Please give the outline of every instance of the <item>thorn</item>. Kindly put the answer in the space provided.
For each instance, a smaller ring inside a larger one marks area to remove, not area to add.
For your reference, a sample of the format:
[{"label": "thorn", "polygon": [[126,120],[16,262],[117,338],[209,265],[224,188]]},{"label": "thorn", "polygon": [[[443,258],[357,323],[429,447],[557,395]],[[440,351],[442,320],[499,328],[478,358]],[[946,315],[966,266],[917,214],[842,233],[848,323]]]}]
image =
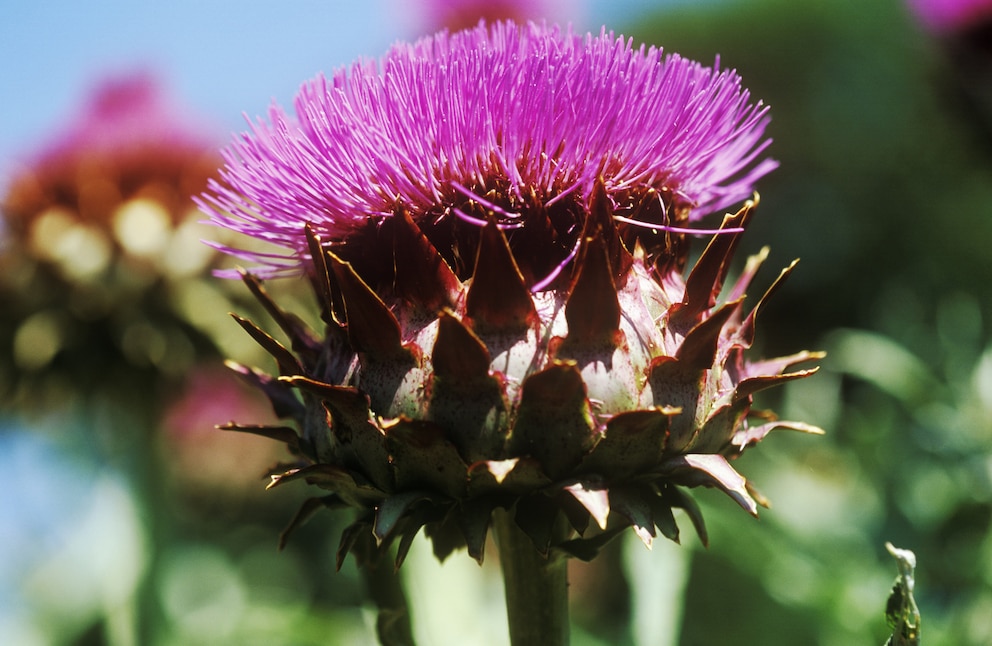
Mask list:
[{"label": "thorn", "polygon": [[460,282],[448,264],[401,204],[396,206],[392,220],[395,225],[395,231],[393,249],[394,271],[394,283],[397,293],[409,302],[417,305],[432,313],[439,311],[445,307],[453,307],[458,297]]},{"label": "thorn", "polygon": [[[686,285],[684,298],[671,317],[671,324],[677,329],[687,329],[698,322],[703,312],[713,307],[729,268],[729,261],[741,238],[742,232],[722,235],[714,235],[686,279]],[[749,201],[734,215],[726,215],[721,228],[745,228],[750,219],[754,203]]]},{"label": "thorn", "polygon": [[515,262],[505,236],[494,222],[490,222],[482,230],[473,278],[466,299],[466,312],[474,329],[523,330],[536,319],[536,311],[531,295]]},{"label": "thorn", "polygon": [[615,345],[618,335],[621,310],[605,244],[601,237],[585,238],[578,262],[578,269],[565,306],[565,314],[568,327],[566,343],[591,344],[605,342]]},{"label": "thorn", "polygon": [[439,328],[432,354],[432,358],[435,374],[442,379],[449,379],[460,382],[465,382],[487,377],[489,373],[491,358],[489,351],[478,337],[449,311],[444,310],[439,318]]},{"label": "thorn", "polygon": [[325,252],[331,271],[341,291],[347,323],[347,331],[350,342],[355,350],[379,358],[393,357],[406,352],[402,344],[399,322],[389,309],[379,297],[355,272],[350,263],[345,262],[330,252]]}]

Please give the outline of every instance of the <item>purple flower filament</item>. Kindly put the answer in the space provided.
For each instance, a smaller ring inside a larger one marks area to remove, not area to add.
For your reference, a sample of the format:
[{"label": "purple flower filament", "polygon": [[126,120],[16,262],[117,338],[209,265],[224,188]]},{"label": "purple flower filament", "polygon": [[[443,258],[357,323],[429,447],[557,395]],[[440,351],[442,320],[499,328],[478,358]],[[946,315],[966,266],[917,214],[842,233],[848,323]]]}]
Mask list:
[{"label": "purple flower filament", "polygon": [[[760,159],[766,147],[767,107],[751,102],[736,73],[708,67],[652,47],[634,49],[631,41],[604,31],[583,36],[549,25],[501,23],[394,46],[380,62],[362,61],[327,78],[321,75],[303,86],[295,101],[295,118],[276,106],[224,152],[226,167],[200,203],[213,223],[286,249],[281,254],[222,247],[227,252],[259,265],[263,277],[302,271],[306,223],[327,243],[346,239],[370,223],[389,219],[400,204],[418,221],[437,223],[451,217],[476,228],[493,218],[504,231],[526,228],[529,210],[587,206],[595,184],[600,181],[617,207],[617,221],[649,230],[701,234],[713,231],[685,226],[750,197],[756,180],[777,166],[773,160]],[[574,257],[575,239],[582,226],[562,224],[554,273]],[[639,198],[653,192],[665,222],[629,217]],[[553,277],[534,278],[533,287],[547,285]]]}]

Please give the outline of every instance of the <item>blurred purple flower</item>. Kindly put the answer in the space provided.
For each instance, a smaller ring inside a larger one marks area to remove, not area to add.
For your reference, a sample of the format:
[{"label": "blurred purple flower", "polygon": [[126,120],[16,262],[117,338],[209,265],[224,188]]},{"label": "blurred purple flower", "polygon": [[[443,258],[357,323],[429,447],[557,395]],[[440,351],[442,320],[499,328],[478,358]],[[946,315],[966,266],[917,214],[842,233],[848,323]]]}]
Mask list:
[{"label": "blurred purple flower", "polygon": [[919,21],[929,30],[938,34],[946,34],[959,31],[966,31],[984,22],[992,21],[992,1],[988,0],[908,0],[908,5]]},{"label": "blurred purple flower", "polygon": [[426,31],[436,31],[442,29],[456,31],[476,26],[480,20],[492,23],[508,20],[523,22],[527,20],[546,20],[550,22],[564,23],[575,18],[581,11],[582,2],[575,0],[421,0],[413,3],[403,3],[408,9],[411,4],[416,8],[418,20]]},{"label": "blurred purple flower", "polygon": [[209,346],[188,313],[194,309],[181,304],[174,284],[204,273],[217,254],[200,243],[200,217],[191,197],[205,189],[219,162],[216,140],[205,123],[172,105],[155,75],[142,71],[101,81],[68,124],[23,159],[0,198],[5,241],[0,249],[0,338],[10,341],[0,346],[0,389],[10,388],[26,401],[44,395],[61,401],[63,394],[45,394],[48,385],[57,391],[105,386],[124,374],[123,383],[136,383],[136,375],[180,373],[197,353]]}]

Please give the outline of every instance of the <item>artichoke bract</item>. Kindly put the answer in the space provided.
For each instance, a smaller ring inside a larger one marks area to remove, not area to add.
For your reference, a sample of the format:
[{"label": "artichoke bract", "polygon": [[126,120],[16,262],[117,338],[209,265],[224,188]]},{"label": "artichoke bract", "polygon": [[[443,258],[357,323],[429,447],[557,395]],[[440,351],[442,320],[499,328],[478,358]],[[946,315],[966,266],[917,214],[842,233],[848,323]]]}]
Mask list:
[{"label": "artichoke bract", "polygon": [[[287,426],[225,425],[285,442],[297,460],[272,474],[272,487],[301,479],[326,491],[304,504],[289,530],[320,509],[358,508],[356,520],[343,531],[338,556],[372,560],[397,541],[397,565],[422,528],[440,559],[461,546],[480,562],[494,510],[504,508],[543,555],[554,549],[588,560],[614,535],[631,526],[647,546],[659,534],[676,541],[680,535],[672,509],[684,509],[705,542],[704,520],[685,487],[717,486],[753,515],[760,499],[730,462],[776,427],[818,433],[818,428],[750,409],[754,392],[814,373],[792,367],[822,355],[806,352],[769,360],[747,359],[764,296],[745,309],[744,294],[768,250],[750,258],[735,280],[729,280],[735,250],[758,204],[753,183],[776,165],[762,158],[768,110],[742,89],[738,75],[644,48],[607,32],[582,37],[547,25],[502,23],[395,46],[378,64],[365,62],[303,86],[292,118],[278,107],[225,151],[226,167],[199,202],[215,224],[276,245],[275,253],[223,248],[258,265],[242,277],[279,326],[284,342],[242,317],[236,319],[276,360],[278,375],[230,364],[265,393]],[[305,276],[313,285],[325,329],[315,333],[271,297],[261,281],[288,275]],[[744,202],[714,230],[694,226],[702,217]],[[710,239],[689,269],[690,243],[701,235]]]}]

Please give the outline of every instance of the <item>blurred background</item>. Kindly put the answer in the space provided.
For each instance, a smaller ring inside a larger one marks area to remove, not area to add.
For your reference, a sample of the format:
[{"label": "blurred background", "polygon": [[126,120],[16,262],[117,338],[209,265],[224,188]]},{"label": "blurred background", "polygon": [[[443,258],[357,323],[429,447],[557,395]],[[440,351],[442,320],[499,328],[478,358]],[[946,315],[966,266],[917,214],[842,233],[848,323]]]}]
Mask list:
[{"label": "blurred background", "polygon": [[[418,2],[395,0],[261,3],[99,0],[91,2],[7,2],[0,9],[0,186],[5,217],[0,234],[0,466],[6,482],[0,501],[0,644],[374,644],[374,618],[350,560],[335,574],[334,515],[318,515],[279,553],[276,538],[307,493],[290,487],[266,494],[261,474],[281,456],[269,441],[213,430],[217,422],[267,422],[265,407],[221,366],[223,358],[269,367],[226,312],[258,316],[243,284],[209,277],[224,261],[201,249],[196,211],[190,200],[218,163],[215,151],[275,101],[288,106],[302,81],[432,30],[445,19]],[[883,609],[896,569],[883,543],[914,550],[925,644],[955,646],[992,644],[992,33],[992,3],[914,0],[708,0],[704,2],[562,0],[536,4],[551,17],[595,32],[602,26],[689,57],[738,69],[751,93],[772,106],[772,152],[782,167],[760,183],[761,205],[745,241],[749,253],[771,246],[763,275],[766,286],[793,257],[802,261],[758,323],[760,352],[771,355],[821,348],[829,353],[820,374],[769,394],[762,404],[828,430],[824,437],[781,434],[742,457],[739,468],[774,504],[754,522],[716,492],[697,492],[711,534],[707,549],[685,530],[682,546],[617,541],[611,567],[576,566],[573,572],[574,644],[756,644],[879,645],[887,636]],[[498,578],[490,558],[482,568],[460,554],[440,566],[417,544],[405,566],[421,644],[506,643]],[[66,226],[68,214],[101,208],[113,213],[104,225]],[[94,175],[104,182],[92,194],[74,189]],[[156,151],[150,158],[129,150],[134,139]]]}]

